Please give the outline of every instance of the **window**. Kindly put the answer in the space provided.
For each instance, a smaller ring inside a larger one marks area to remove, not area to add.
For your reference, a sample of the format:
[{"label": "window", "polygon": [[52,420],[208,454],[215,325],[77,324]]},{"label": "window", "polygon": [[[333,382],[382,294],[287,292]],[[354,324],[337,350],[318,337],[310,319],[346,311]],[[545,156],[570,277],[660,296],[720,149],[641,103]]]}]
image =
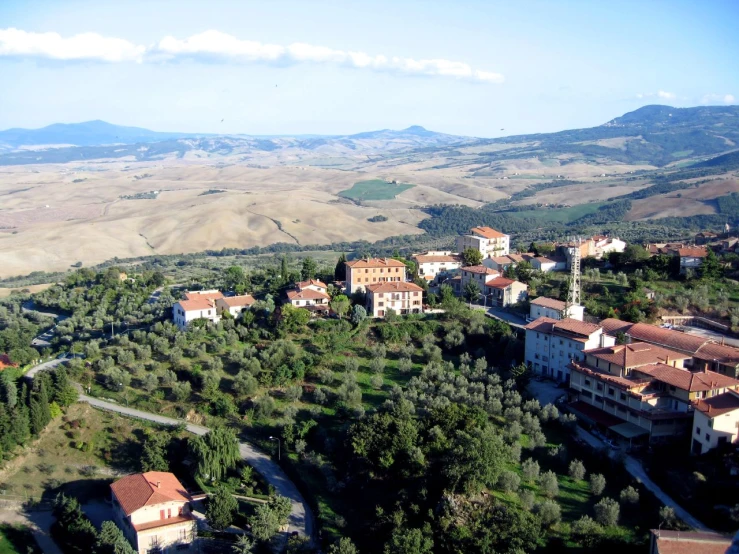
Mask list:
[{"label": "window", "polygon": [[615,392],[613,388],[611,387],[609,387],[608,390],[608,395],[611,396],[615,396]]},{"label": "window", "polygon": [[706,441],[709,441],[710,439],[710,435],[709,433],[705,433],[705,437]]},{"label": "window", "polygon": [[622,401],[626,401],[626,394],[622,392],[619,395],[620,400]]},{"label": "window", "polygon": [[603,391],[604,388],[602,383],[598,383],[597,382],[596,387],[598,391]]},{"label": "window", "polygon": [[591,385],[591,381],[589,379],[585,379],[584,384],[585,382],[585,386],[590,387]]},{"label": "window", "polygon": [[586,398],[592,398],[592,393],[588,391],[581,391],[580,395]]},{"label": "window", "polygon": [[538,353],[535,354],[535,359],[538,359],[536,360],[540,359],[540,358]]},{"label": "window", "polygon": [[700,427],[696,427],[695,432],[696,435],[700,436],[701,432],[701,428]]}]

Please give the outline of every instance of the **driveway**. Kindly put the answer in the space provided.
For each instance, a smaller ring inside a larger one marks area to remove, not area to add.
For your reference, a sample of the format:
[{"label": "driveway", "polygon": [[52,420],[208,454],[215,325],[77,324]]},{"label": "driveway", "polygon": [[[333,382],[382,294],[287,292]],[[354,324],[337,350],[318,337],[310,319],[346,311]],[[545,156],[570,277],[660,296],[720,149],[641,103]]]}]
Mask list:
[{"label": "driveway", "polygon": [[51,511],[38,511],[28,512],[19,504],[16,506],[3,506],[0,510],[0,522],[8,524],[17,524],[25,526],[31,531],[40,549],[46,554],[64,554],[52,539],[50,533],[51,526],[56,521]]},{"label": "driveway", "polygon": [[[287,476],[277,463],[267,455],[248,443],[240,441],[239,450],[242,458],[264,477],[266,481],[274,487],[277,493],[290,499],[292,504],[291,514],[288,519],[288,533],[297,532],[302,535],[310,537],[314,544],[317,544],[314,533],[313,517],[309,507],[295,485]],[[210,430],[206,427],[187,423],[183,421],[122,406],[80,394],[79,400],[88,403],[92,406],[124,415],[150,421],[164,425],[176,426],[184,423],[187,431],[199,435],[204,435]]]},{"label": "driveway", "polygon": [[528,385],[527,390],[536,398],[537,398],[542,406],[549,404],[555,404],[555,401],[559,398],[566,395],[566,389],[558,388],[556,383],[552,381],[546,380],[539,381],[531,380]]}]

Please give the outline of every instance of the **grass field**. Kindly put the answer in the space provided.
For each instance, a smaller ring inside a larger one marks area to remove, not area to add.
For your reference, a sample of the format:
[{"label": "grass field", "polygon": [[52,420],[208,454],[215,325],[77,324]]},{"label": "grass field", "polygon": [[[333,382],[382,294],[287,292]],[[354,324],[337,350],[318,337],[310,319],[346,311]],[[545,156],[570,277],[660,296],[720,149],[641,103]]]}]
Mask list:
[{"label": "grass field", "polygon": [[19,525],[14,525],[4,524],[0,526],[0,554],[34,554],[42,552],[37,547],[30,531],[25,526]]},{"label": "grass field", "polygon": [[535,218],[541,221],[556,223],[570,223],[582,217],[596,212],[606,202],[592,202],[594,203],[581,204],[566,208],[549,209],[543,208],[530,211],[514,212],[506,212],[509,216],[521,218]]},{"label": "grass field", "polygon": [[368,201],[391,200],[401,193],[415,186],[411,184],[398,184],[390,183],[380,179],[372,179],[374,180],[361,181],[357,182],[349,189],[340,192],[339,196],[359,202],[364,201]]}]

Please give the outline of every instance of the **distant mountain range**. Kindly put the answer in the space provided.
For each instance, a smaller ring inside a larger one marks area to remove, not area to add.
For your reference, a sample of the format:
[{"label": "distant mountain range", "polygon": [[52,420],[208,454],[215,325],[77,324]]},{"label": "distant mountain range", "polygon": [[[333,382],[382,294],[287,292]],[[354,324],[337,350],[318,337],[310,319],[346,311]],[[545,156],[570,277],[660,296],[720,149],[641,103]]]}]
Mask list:
[{"label": "distant mountain range", "polygon": [[[459,155],[458,148],[464,145],[484,146],[504,143],[510,148],[481,150],[473,160],[468,153],[460,163],[494,164],[501,161],[522,158],[558,158],[561,165],[570,162],[644,164],[661,167],[685,159],[704,160],[739,148],[739,106],[710,106],[687,108],[652,105],[643,107],[596,127],[563,131],[555,133],[521,135],[492,139],[483,139],[438,133],[419,126],[412,126],[402,130],[381,130],[342,136],[271,136],[193,134],[156,132],[140,128],[119,126],[100,121],[93,121],[75,124],[56,124],[40,129],[11,129],[0,132],[0,165],[51,163],[132,156],[137,160],[150,160],[184,156],[187,152],[196,151],[205,156],[226,156],[259,152],[302,151],[313,155],[338,156],[393,156],[405,152],[422,156],[432,151],[436,157],[448,155],[452,166]],[[70,147],[39,149],[42,145],[75,145]],[[38,147],[32,151],[21,149],[30,146]]]}]

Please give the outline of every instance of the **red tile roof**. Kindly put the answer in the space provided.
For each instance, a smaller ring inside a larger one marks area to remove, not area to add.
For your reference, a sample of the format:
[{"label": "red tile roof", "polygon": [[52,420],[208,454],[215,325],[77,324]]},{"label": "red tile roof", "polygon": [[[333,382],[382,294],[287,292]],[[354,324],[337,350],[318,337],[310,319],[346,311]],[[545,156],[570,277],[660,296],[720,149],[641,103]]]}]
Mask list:
[{"label": "red tile roof", "polygon": [[211,299],[203,297],[204,298],[196,298],[181,300],[180,299],[179,304],[184,311],[195,311],[211,309],[215,307],[215,301]]},{"label": "red tile roof", "polygon": [[387,282],[383,283],[378,283],[366,285],[366,290],[371,293],[401,292],[423,292],[424,289],[413,283],[405,282]]},{"label": "red tile roof", "polygon": [[516,280],[509,279],[501,277],[496,277],[491,280],[485,282],[485,286],[487,287],[499,289],[504,289],[508,287],[517,282]]},{"label": "red tile roof", "polygon": [[553,327],[555,332],[559,330],[568,332],[588,337],[602,328],[599,325],[585,322],[570,318],[565,318],[554,323]]},{"label": "red tile roof", "polygon": [[499,275],[500,273],[496,270],[487,267],[482,265],[477,265],[475,266],[467,266],[462,268],[462,272],[468,272],[478,274]]},{"label": "red tile roof", "polygon": [[677,368],[658,363],[639,367],[633,371],[645,374],[659,381],[678,388],[691,392],[715,390],[716,389],[739,386],[739,381],[730,377],[717,373],[709,371],[699,372],[692,372],[688,370]]},{"label": "red tile roof", "polygon": [[226,297],[219,299],[223,302],[230,308],[234,307],[249,306],[254,305],[255,299],[250,295],[238,295],[240,296]]},{"label": "red tile roof", "polygon": [[605,333],[614,336],[620,332],[627,332],[634,325],[633,323],[613,318],[607,318],[599,322]]},{"label": "red tile roof", "polygon": [[524,327],[527,330],[537,331],[538,332],[551,333],[554,324],[557,320],[550,318],[541,316]]},{"label": "red tile roof", "polygon": [[704,247],[685,247],[678,250],[678,255],[681,257],[707,257],[707,249]]},{"label": "red tile roof", "polygon": [[314,286],[322,288],[327,289],[327,285],[319,280],[313,279],[309,279],[309,280],[296,283],[296,288],[301,289],[305,288],[309,286]]},{"label": "red tile roof", "polygon": [[398,260],[391,258],[367,258],[345,262],[346,265],[352,268],[374,268],[397,267],[405,267],[404,263]]},{"label": "red tile roof", "polygon": [[477,235],[490,239],[495,238],[502,238],[507,236],[505,234],[486,226],[480,227],[475,227],[470,230],[471,233]]},{"label": "red tile roof", "polygon": [[164,472],[146,472],[127,476],[115,482],[110,485],[114,496],[123,509],[124,513],[128,515],[145,506],[150,506],[171,501],[180,502],[188,502],[190,498],[186,490],[176,477],[172,473]]},{"label": "red tile roof", "polygon": [[426,263],[439,263],[443,262],[454,263],[461,263],[461,259],[460,256],[454,255],[431,255],[421,254],[413,257],[419,264]]},{"label": "red tile roof", "polygon": [[189,300],[198,299],[206,299],[215,300],[224,297],[222,293],[216,290],[217,291],[191,291],[185,292],[185,299]]},{"label": "red tile roof", "polygon": [[662,328],[643,323],[635,323],[626,332],[632,339],[656,344],[674,349],[692,353],[696,352],[705,344],[710,341],[706,339],[679,331]]},{"label": "red tile roof", "polygon": [[291,290],[287,291],[287,296],[289,300],[307,300],[330,299],[330,296],[328,294],[312,289],[306,289],[302,290]]},{"label": "red tile roof", "polygon": [[563,311],[566,307],[566,302],[547,297],[540,296],[530,302],[530,304],[544,307],[552,309]]},{"label": "red tile roof", "polygon": [[731,545],[731,538],[714,533],[681,531],[651,530],[651,533],[657,536],[654,538],[655,544],[654,554],[725,554]]},{"label": "red tile roof", "polygon": [[727,345],[723,345],[714,343],[706,343],[697,350],[693,355],[699,359],[709,361],[716,361],[725,364],[739,364],[739,348]]},{"label": "red tile roof", "polygon": [[699,400],[695,405],[696,408],[711,418],[731,412],[735,410],[739,410],[739,393],[729,391],[704,400]]},{"label": "red tile roof", "polygon": [[675,351],[666,349],[652,344],[636,342],[629,344],[612,346],[587,350],[582,353],[593,356],[608,363],[615,364],[623,368],[629,368],[658,363],[666,363],[670,360],[683,359],[689,359],[691,356]]}]

